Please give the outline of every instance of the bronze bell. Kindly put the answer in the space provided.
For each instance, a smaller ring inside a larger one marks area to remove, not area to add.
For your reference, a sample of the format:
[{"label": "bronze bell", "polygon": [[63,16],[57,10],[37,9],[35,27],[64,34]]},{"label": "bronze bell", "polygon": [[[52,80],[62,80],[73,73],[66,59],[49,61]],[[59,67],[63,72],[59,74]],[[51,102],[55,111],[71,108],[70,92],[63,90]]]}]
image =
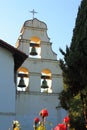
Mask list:
[{"label": "bronze bell", "polygon": [[32,46],[32,48],[30,54],[31,55],[37,55],[36,49],[35,46]]},{"label": "bronze bell", "polygon": [[42,82],[41,88],[46,89],[48,88],[47,82],[45,78]]},{"label": "bronze bell", "polygon": [[25,85],[23,77],[20,77],[20,79],[18,87],[23,88],[27,86]]}]

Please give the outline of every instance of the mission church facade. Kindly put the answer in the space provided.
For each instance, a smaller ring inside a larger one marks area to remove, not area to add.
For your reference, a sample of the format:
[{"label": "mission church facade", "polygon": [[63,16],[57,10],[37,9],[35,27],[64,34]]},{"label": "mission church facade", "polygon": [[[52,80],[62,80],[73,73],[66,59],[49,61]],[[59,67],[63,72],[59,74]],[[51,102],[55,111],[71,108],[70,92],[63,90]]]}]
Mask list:
[{"label": "mission church facade", "polygon": [[24,60],[23,64],[18,67],[16,75],[15,87],[15,91],[12,93],[15,93],[15,103],[14,107],[15,107],[14,114],[12,119],[20,120],[19,121],[21,125],[22,129],[22,130],[26,130],[30,129],[33,130],[33,122],[34,118],[38,116],[39,118],[39,113],[41,109],[45,108],[48,110],[49,114],[47,118],[46,128],[49,130],[54,127],[59,123],[61,123],[64,117],[66,116],[67,112],[61,108],[59,102],[58,95],[61,91],[63,88],[62,72],[59,65],[59,61],[57,59],[57,55],[52,49],[52,43],[51,43],[47,33],[47,25],[43,22],[35,18],[33,18],[33,19],[25,21],[21,30],[20,35],[16,43],[16,47],[19,51],[24,53],[28,57]]}]

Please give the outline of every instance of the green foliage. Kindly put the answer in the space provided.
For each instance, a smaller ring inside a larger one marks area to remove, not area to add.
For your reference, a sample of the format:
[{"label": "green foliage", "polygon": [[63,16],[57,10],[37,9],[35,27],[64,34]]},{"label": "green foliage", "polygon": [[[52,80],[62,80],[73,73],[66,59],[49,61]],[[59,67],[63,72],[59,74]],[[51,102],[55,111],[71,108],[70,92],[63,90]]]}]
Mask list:
[{"label": "green foliage", "polygon": [[81,98],[80,93],[75,96],[72,96],[71,92],[66,90],[68,89],[67,88],[61,92],[59,96],[61,106],[65,109],[68,110],[70,119],[70,128],[75,128],[77,130],[82,129],[80,130],[85,130],[86,129],[85,126],[85,122],[83,112],[83,106]]},{"label": "green foliage", "polygon": [[80,7],[79,7],[77,16],[76,21],[75,27],[73,31],[73,34],[71,46],[72,50],[74,48],[76,48],[76,47],[79,43],[80,42],[84,39],[87,38],[87,0],[82,0]]},{"label": "green foliage", "polygon": [[[85,130],[84,124],[83,107],[83,99],[82,97],[85,97],[84,102],[85,106],[86,104],[86,110],[87,108],[87,73],[87,0],[82,0],[81,3],[80,7],[79,7],[77,16],[74,30],[73,31],[73,36],[72,38],[70,47],[66,46],[66,48],[65,53],[61,48],[60,51],[64,57],[63,59],[60,59],[60,66],[62,70],[63,74],[63,78],[64,86],[66,86],[62,92],[60,93],[59,97],[61,105],[64,109],[68,110],[71,118],[71,127],[73,127],[77,129],[75,130],[83,129],[81,130]],[[86,92],[86,95],[84,92],[81,97],[81,93],[84,91]],[[87,113],[87,110],[86,111]]]},{"label": "green foliage", "polygon": [[64,57],[64,60],[60,59],[60,66],[63,71],[63,77],[64,77],[63,79],[65,84],[67,85],[74,95],[78,94],[81,90],[86,88],[87,86],[87,75],[86,77],[87,73],[87,0],[82,0],[81,5],[79,8],[77,17],[75,27],[73,33],[72,41],[70,47],[66,46],[66,52],[64,52],[61,48],[60,51]]},{"label": "green foliage", "polygon": [[67,91],[64,91],[64,90],[60,93],[59,97],[61,106],[65,109],[68,110],[69,110],[70,104],[69,106],[70,103],[69,98],[70,100],[69,96],[70,96]]}]

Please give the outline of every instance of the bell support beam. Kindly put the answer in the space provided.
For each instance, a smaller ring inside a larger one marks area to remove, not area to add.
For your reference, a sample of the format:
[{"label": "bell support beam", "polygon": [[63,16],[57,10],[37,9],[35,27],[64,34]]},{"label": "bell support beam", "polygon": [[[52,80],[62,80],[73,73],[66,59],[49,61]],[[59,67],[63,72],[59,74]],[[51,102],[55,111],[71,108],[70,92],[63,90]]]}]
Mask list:
[{"label": "bell support beam", "polygon": [[19,73],[18,76],[19,77],[28,77],[28,74],[23,74]]}]

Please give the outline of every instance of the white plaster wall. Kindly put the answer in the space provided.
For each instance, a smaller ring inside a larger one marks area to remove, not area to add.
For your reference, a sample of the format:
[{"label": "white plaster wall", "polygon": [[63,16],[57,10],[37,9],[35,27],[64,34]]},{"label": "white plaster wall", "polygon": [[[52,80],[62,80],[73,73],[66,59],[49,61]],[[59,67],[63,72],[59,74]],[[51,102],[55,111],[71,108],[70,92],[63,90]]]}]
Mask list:
[{"label": "white plaster wall", "polygon": [[29,30],[31,29],[27,27],[26,30],[24,30],[22,37],[24,39],[31,40],[29,39],[33,36],[36,36],[40,38],[42,42],[43,41],[49,42],[48,35],[47,37],[46,31],[42,30],[44,29],[40,30],[35,28],[36,29]]},{"label": "white plaster wall", "polygon": [[29,52],[30,44],[29,40],[26,40],[22,39],[24,40],[20,39],[19,38],[18,43],[20,43],[20,44],[17,49],[21,50],[23,52],[28,55],[29,55]]},{"label": "white plaster wall", "polygon": [[52,89],[54,93],[60,93],[63,88],[63,84],[62,75],[61,77],[59,76],[55,78],[54,77],[53,75],[52,82]]},{"label": "white plaster wall", "polygon": [[[39,117],[40,119],[39,113],[41,109],[46,108],[48,110],[49,114],[49,116],[47,118],[47,122],[46,126],[48,130],[49,130],[53,127],[57,125],[55,124],[62,122],[62,121],[64,117],[63,116],[62,117],[60,112],[61,108],[57,109],[56,107],[57,107],[59,103],[58,99],[58,95],[46,94],[36,93],[32,93],[26,94],[22,93],[17,96],[16,105],[16,112],[17,114],[16,119],[17,119],[21,122],[22,128],[22,130],[26,130],[30,129],[33,130],[33,121],[35,117]],[[52,122],[53,126],[51,126],[50,127],[49,122]]]},{"label": "white plaster wall", "polygon": [[47,28],[47,27],[45,23],[35,18],[32,20],[34,21],[30,20],[25,21],[24,26],[27,26],[32,27],[33,24],[33,27],[40,28],[48,29]]},{"label": "white plaster wall", "polygon": [[8,130],[10,127],[10,130],[12,130],[12,122],[15,118],[14,115],[5,115],[1,114],[3,115],[0,114],[0,130]]},{"label": "white plaster wall", "polygon": [[52,44],[50,42],[48,43],[43,43],[45,42],[41,43],[41,58],[44,59],[50,59],[57,60],[57,54],[53,52],[52,48]]},{"label": "white plaster wall", "polygon": [[[0,71],[1,69],[0,74],[1,72],[0,77],[0,93],[1,99],[0,97],[0,102],[2,105],[0,107],[0,111],[3,112],[14,112],[15,110],[15,93],[14,78],[14,63],[13,56],[7,51],[1,48],[0,49],[0,69],[1,67]],[[3,95],[5,95],[4,99],[3,96]]]},{"label": "white plaster wall", "polygon": [[59,64],[57,60],[49,60],[41,59],[37,59],[31,58],[33,59],[28,59],[23,63],[23,67],[24,66],[29,69],[29,72],[33,72],[42,73],[40,72],[44,69],[48,69],[52,72],[50,73],[56,74],[60,74],[61,76],[62,72],[59,66]]},{"label": "white plaster wall", "polygon": [[36,36],[38,37],[42,40],[40,41],[44,41],[49,42],[49,38],[47,34],[47,27],[45,23],[36,19],[32,20],[34,21],[30,20],[26,21],[23,27],[22,35],[23,33],[22,37],[23,39],[27,39],[27,40],[31,38],[29,37]]},{"label": "white plaster wall", "polygon": [[7,130],[9,126],[10,128],[11,124],[10,124],[12,120],[15,116],[15,92],[14,77],[14,62],[13,57],[10,52],[2,48],[0,48],[0,130]]},{"label": "white plaster wall", "polygon": [[29,91],[35,91],[40,92],[41,90],[40,91],[41,84],[40,86],[41,82],[40,84],[41,78],[41,76],[35,75],[31,75],[30,73],[29,81],[30,79],[29,86]]}]

